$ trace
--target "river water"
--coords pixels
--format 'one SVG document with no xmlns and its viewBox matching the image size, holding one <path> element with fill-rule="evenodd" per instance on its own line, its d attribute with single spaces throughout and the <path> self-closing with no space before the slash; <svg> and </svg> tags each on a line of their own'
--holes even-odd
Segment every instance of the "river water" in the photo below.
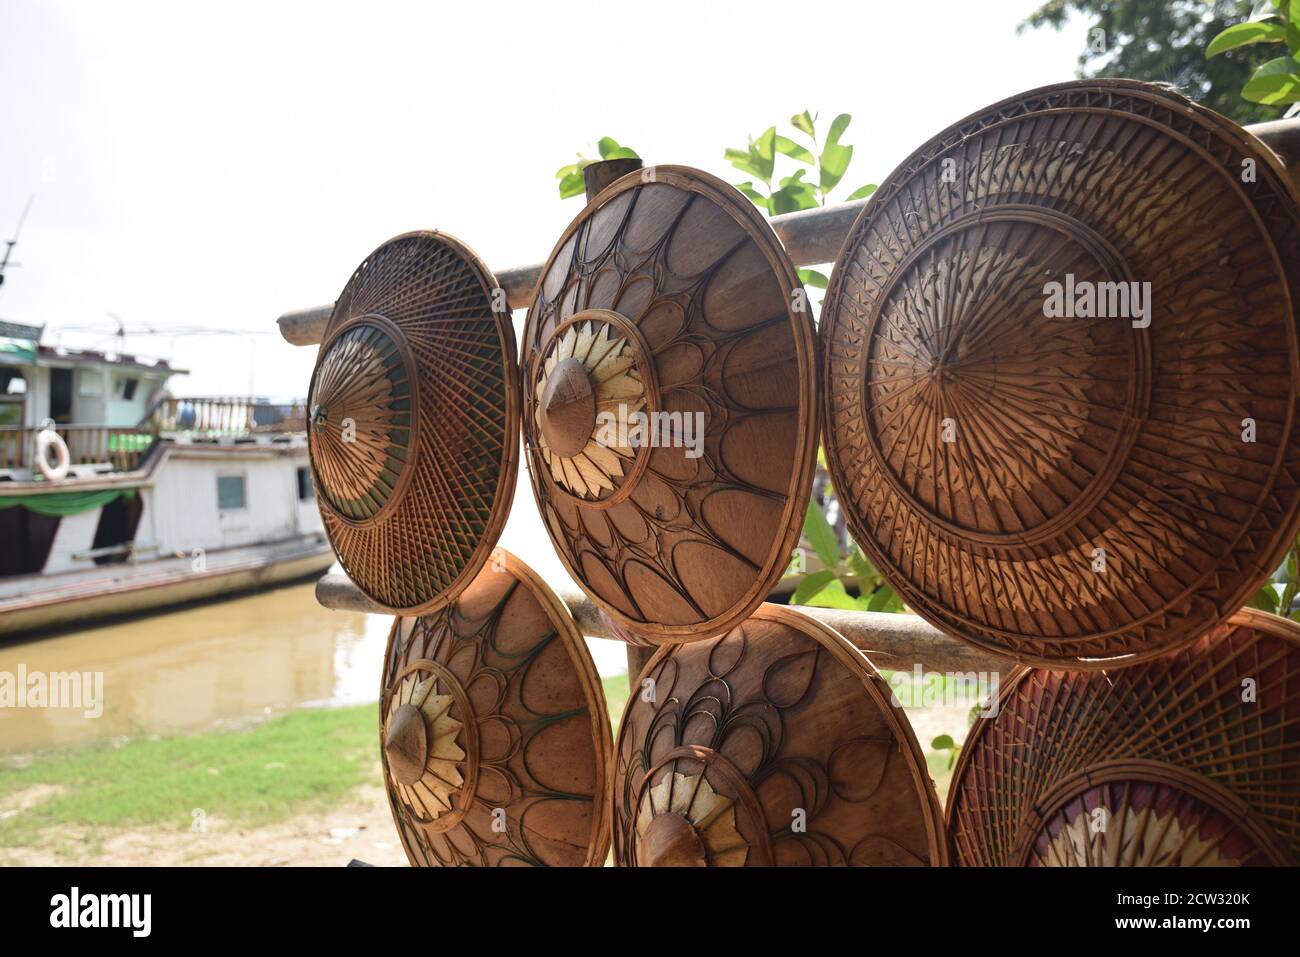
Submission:
<svg viewBox="0 0 1300 957">
<path fill-rule="evenodd" d="M 327 610 L 316 604 L 312 582 L 99 626 L 83 627 L 26 642 L 0 645 L 0 671 L 16 675 L 20 664 L 29 672 L 103 672 L 103 713 L 88 719 L 82 709 L 0 708 L 0 753 L 26 752 L 127 736 L 179 733 L 242 725 L 294 707 L 343 705 L 377 701 L 384 648 L 392 619 L 386 616 Z M 626 670 L 623 646 L 610 642 L 588 640 L 601 674 L 615 674 Z"/>
</svg>

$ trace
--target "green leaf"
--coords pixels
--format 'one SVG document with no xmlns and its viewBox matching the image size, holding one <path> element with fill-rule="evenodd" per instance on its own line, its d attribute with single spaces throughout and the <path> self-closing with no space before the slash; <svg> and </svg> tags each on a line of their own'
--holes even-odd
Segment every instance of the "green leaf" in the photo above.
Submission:
<svg viewBox="0 0 1300 957">
<path fill-rule="evenodd" d="M 854 191 L 844 201 L 849 202 L 860 199 L 864 199 L 872 195 L 878 188 L 877 184 L 867 184 Z"/>
<path fill-rule="evenodd" d="M 602 157 L 606 160 L 629 159 L 636 159 L 640 156 L 632 149 L 625 147 L 621 147 L 610 152 L 609 155 Z"/>
<path fill-rule="evenodd" d="M 817 205 L 815 199 L 809 200 L 803 191 L 793 191 L 782 189 L 773 193 L 771 205 L 769 211 L 772 216 L 812 208 Z"/>
<path fill-rule="evenodd" d="M 856 600 L 848 594 L 842 582 L 838 579 L 833 578 L 817 594 L 812 596 L 807 600 L 806 604 L 812 606 L 833 608 L 852 611 L 861 610 Z"/>
<path fill-rule="evenodd" d="M 803 531 L 819 557 L 826 567 L 833 569 L 837 567 L 839 562 L 839 546 L 835 533 L 818 503 L 815 499 L 810 499 L 806 513 Z"/>
<path fill-rule="evenodd" d="M 840 137 L 850 124 L 851 120 L 851 115 L 846 113 L 844 114 L 838 114 L 832 122 L 826 141 L 827 145 L 833 145 L 838 144 Z"/>
<path fill-rule="evenodd" d="M 901 609 L 901 602 L 890 586 L 883 584 L 872 594 L 866 610 L 874 612 L 887 612 Z"/>
<path fill-rule="evenodd" d="M 770 184 L 774 170 L 776 150 L 775 144 L 776 138 L 776 128 L 773 126 L 764 131 L 760 136 L 751 143 L 752 160 L 761 171 L 760 178 L 766 183 Z"/>
<path fill-rule="evenodd" d="M 1267 105 L 1278 105 L 1300 101 L 1300 63 L 1290 55 L 1273 59 L 1259 67 L 1242 90 L 1242 96 L 1250 101 Z"/>
<path fill-rule="evenodd" d="M 828 285 L 828 278 L 823 274 L 813 269 L 799 268 L 797 272 L 800 280 L 805 286 L 809 286 L 820 289 L 826 289 Z"/>
<path fill-rule="evenodd" d="M 815 118 L 807 110 L 800 114 L 796 114 L 790 118 L 791 125 L 810 136 L 815 138 Z"/>
<path fill-rule="evenodd" d="M 1246 603 L 1248 607 L 1272 613 L 1276 613 L 1278 609 L 1278 596 L 1275 590 L 1269 585 L 1264 585 Z"/>
<path fill-rule="evenodd" d="M 1274 21 L 1251 21 L 1236 24 L 1227 28 L 1221 32 L 1211 41 L 1206 50 L 1206 58 L 1215 56 L 1229 50 L 1252 44 L 1264 42 L 1286 42 L 1286 31 L 1282 24 Z"/>
<path fill-rule="evenodd" d="M 555 179 L 562 179 L 567 176 L 571 175 L 575 173 L 580 173 L 586 163 L 575 163 L 560 168 L 555 175 Z"/>
<path fill-rule="evenodd" d="M 860 587 L 864 587 L 868 583 L 879 577 L 877 571 L 871 562 L 862 552 L 859 546 L 855 543 L 852 547 L 848 559 L 848 565 L 853 574 L 859 578 Z"/>
<path fill-rule="evenodd" d="M 729 148 L 724 151 L 724 157 L 737 169 L 763 181 L 766 185 L 770 185 L 770 173 L 765 175 L 761 167 L 755 161 L 753 152 Z"/>
<path fill-rule="evenodd" d="M 802 163 L 812 166 L 816 164 L 816 158 L 809 150 L 786 137 L 776 134 L 774 142 L 776 150 L 780 153 Z"/>
<path fill-rule="evenodd" d="M 956 746 L 953 738 L 947 734 L 943 734 L 934 738 L 931 743 L 931 750 L 941 751 L 951 749 Z"/>
<path fill-rule="evenodd" d="M 791 603 L 797 605 L 805 605 L 831 581 L 836 578 L 834 570 L 824 569 L 807 576 L 802 580 L 790 599 Z"/>
<path fill-rule="evenodd" d="M 763 195 L 756 190 L 751 182 L 745 182 L 743 183 L 735 184 L 737 190 L 753 201 L 758 207 L 762 209 L 769 215 L 771 215 L 771 211 L 769 198 Z"/>
<path fill-rule="evenodd" d="M 820 160 L 820 185 L 823 192 L 828 193 L 836 186 L 847 170 L 852 157 L 853 147 L 828 143 L 822 152 Z"/>
<path fill-rule="evenodd" d="M 1291 606 L 1300 588 L 1293 582 L 1289 582 L 1284 588 L 1282 595 L 1279 600 L 1277 612 L 1279 614 L 1285 615 L 1289 613 Z"/>
<path fill-rule="evenodd" d="M 812 185 L 802 181 L 805 170 L 799 169 L 792 175 L 781 180 L 781 188 L 772 194 L 771 213 L 777 214 L 812 208 L 818 205 L 816 193 Z"/>
<path fill-rule="evenodd" d="M 559 192 L 561 200 L 577 196 L 585 195 L 585 185 L 584 178 L 581 172 L 575 172 L 569 174 L 562 178 L 559 184 Z"/>
<path fill-rule="evenodd" d="M 597 144 L 601 159 L 606 159 L 615 158 L 611 155 L 622 148 L 618 142 L 611 137 L 605 136 L 600 139 Z"/>
</svg>

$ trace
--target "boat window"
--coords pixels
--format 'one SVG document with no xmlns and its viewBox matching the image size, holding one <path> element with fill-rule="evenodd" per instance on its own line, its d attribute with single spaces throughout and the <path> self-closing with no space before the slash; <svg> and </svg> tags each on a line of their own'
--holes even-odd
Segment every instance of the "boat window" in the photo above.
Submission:
<svg viewBox="0 0 1300 957">
<path fill-rule="evenodd" d="M 115 385 L 115 390 L 118 396 L 123 399 L 128 401 L 133 400 L 138 385 L 139 379 L 132 377 L 124 377 L 116 380 Z"/>
<path fill-rule="evenodd" d="M 246 508 L 245 483 L 244 476 L 240 475 L 217 476 L 218 506 L 221 511 L 241 509 Z"/>
<path fill-rule="evenodd" d="M 20 426 L 24 424 L 24 403 L 28 383 L 19 368 L 0 366 L 0 426 Z"/>
<path fill-rule="evenodd" d="M 82 397 L 100 397 L 103 393 L 103 373 L 98 369 L 81 369 L 78 376 L 78 394 Z"/>
<path fill-rule="evenodd" d="M 314 491 L 311 476 L 310 469 L 306 467 L 297 467 L 297 481 L 298 497 L 300 501 L 306 501 L 314 498 Z"/>
</svg>

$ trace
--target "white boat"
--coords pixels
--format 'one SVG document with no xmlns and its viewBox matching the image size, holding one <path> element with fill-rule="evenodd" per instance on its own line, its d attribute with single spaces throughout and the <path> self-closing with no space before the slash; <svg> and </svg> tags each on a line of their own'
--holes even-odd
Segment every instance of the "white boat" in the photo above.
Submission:
<svg viewBox="0 0 1300 957">
<path fill-rule="evenodd" d="M 166 392 L 168 378 L 184 372 L 163 362 L 142 362 L 134 356 L 52 348 L 40 343 L 41 328 L 0 322 L 0 636 L 134 612 L 319 574 L 334 561 L 316 507 L 305 438 L 305 417 L 302 403 L 275 404 L 246 397 L 176 398 Z M 67 474 L 47 479 L 40 466 L 58 476 L 59 447 L 47 432 L 56 432 L 67 451 Z"/>
</svg>

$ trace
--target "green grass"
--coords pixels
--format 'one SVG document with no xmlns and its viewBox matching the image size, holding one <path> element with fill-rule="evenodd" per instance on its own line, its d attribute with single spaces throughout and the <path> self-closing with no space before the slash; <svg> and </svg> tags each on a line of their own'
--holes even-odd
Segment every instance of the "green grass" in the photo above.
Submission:
<svg viewBox="0 0 1300 957">
<path fill-rule="evenodd" d="M 209 817 L 244 826 L 267 825 L 301 812 L 328 809 L 364 783 L 382 784 L 377 772 L 378 746 L 375 704 L 343 708 L 297 710 L 247 729 L 154 739 L 139 737 L 119 746 L 104 744 L 35 753 L 25 767 L 0 758 L 0 809 L 9 806 L 19 793 L 34 788 L 56 788 L 56 792 L 16 814 L 0 820 L 0 848 L 38 843 L 42 829 L 64 825 L 96 827 L 158 826 L 189 830 L 196 808 Z M 603 689 L 615 729 L 629 693 L 626 675 L 603 678 Z"/>
<path fill-rule="evenodd" d="M 155 739 L 137 738 L 116 747 L 108 744 L 35 753 L 25 768 L 0 759 L 0 809 L 21 791 L 44 786 L 58 789 L 50 797 L 0 822 L 0 848 L 41 843 L 41 830 L 62 825 L 85 827 L 92 833 L 99 827 L 158 826 L 188 831 L 196 808 L 213 818 L 246 827 L 270 824 L 302 812 L 328 809 L 364 782 L 380 785 L 375 704 L 343 708 L 296 710 L 248 729 Z M 603 689 L 615 734 L 629 694 L 626 674 L 602 678 Z M 947 754 L 930 751 L 927 760 L 942 801 L 951 776 Z"/>
<path fill-rule="evenodd" d="M 629 695 L 629 680 L 626 674 L 602 678 L 603 691 L 606 701 L 614 736 L 617 736 L 618 731 L 623 712 Z"/>
<path fill-rule="evenodd" d="M 0 807 L 18 792 L 43 785 L 59 789 L 56 794 L 0 822 L 0 847 L 29 844 L 41 829 L 57 825 L 108 826 L 154 825 L 190 829 L 195 808 L 210 817 L 251 826 L 271 823 L 302 811 L 327 808 L 366 780 L 378 784 L 375 708 L 373 704 L 339 709 L 294 711 L 249 729 L 156 739 L 133 739 L 118 747 L 103 745 L 37 753 L 27 767 L 0 766 Z"/>
</svg>

